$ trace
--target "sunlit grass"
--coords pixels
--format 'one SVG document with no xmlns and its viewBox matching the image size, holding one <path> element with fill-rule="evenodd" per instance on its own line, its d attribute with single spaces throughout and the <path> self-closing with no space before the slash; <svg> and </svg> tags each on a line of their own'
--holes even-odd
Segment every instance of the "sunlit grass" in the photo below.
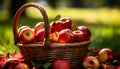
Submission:
<svg viewBox="0 0 120 69">
<path fill-rule="evenodd" d="M 13 36 L 12 31 L 11 29 L 13 29 L 9 27 L 7 28 L 1 28 L 4 30 L 0 32 L 1 36 L 0 37 L 0 55 L 3 55 L 9 53 L 16 52 L 20 51 L 18 49 L 14 44 Z"/>
<path fill-rule="evenodd" d="M 82 20 L 89 23 L 98 23 L 96 22 L 107 23 L 112 24 L 119 23 L 120 21 L 120 11 L 118 9 L 114 8 L 113 9 L 105 8 L 91 9 L 90 9 L 78 8 L 80 9 L 76 8 L 78 9 L 72 8 L 61 8 L 54 10 L 56 9 L 52 9 L 48 7 L 49 8 L 46 8 L 47 13 L 49 18 L 53 18 L 54 17 L 58 14 L 59 14 L 63 17 L 66 16 L 70 17 L 75 20 Z M 33 8 L 28 8 L 26 11 L 27 16 L 34 18 L 42 18 L 41 14 L 38 9 L 31 7 Z"/>
</svg>

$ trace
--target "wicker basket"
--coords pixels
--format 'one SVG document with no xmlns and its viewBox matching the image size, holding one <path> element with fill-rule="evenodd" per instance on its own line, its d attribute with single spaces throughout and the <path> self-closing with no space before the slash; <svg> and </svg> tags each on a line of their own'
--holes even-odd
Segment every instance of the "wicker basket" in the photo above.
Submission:
<svg viewBox="0 0 120 69">
<path fill-rule="evenodd" d="M 39 4 L 35 3 L 28 3 L 24 5 L 17 11 L 17 12 L 14 17 L 13 30 L 15 45 L 17 45 L 25 59 L 26 62 L 30 62 L 28 61 L 32 60 L 45 62 L 50 61 L 54 61 L 56 59 L 64 59 L 70 61 L 72 67 L 73 66 L 81 65 L 82 62 L 84 58 L 84 56 L 85 58 L 88 52 L 88 47 L 90 43 L 90 41 L 86 41 L 77 43 L 63 43 L 65 44 L 57 43 L 51 43 L 49 39 L 49 24 L 48 17 L 44 8 L 44 7 Z M 17 33 L 17 26 L 18 20 L 22 12 L 27 8 L 29 7 L 34 7 L 38 9 L 39 9 L 39 10 L 41 13 L 43 17 L 43 19 L 45 23 L 45 41 L 42 43 L 26 44 L 21 44 L 19 41 Z"/>
</svg>

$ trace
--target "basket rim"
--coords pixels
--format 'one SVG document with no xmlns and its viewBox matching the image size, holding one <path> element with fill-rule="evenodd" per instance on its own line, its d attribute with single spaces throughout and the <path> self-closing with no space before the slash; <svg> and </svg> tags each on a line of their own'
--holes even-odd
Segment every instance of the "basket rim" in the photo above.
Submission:
<svg viewBox="0 0 120 69">
<path fill-rule="evenodd" d="M 68 47 L 77 46 L 81 46 L 87 44 L 88 44 L 92 41 L 88 40 L 90 41 L 77 42 L 71 43 L 50 43 L 50 45 L 48 46 L 53 47 Z M 38 42 L 40 43 L 29 44 L 25 44 L 19 43 L 15 44 L 18 46 L 31 47 L 35 47 L 42 46 L 40 47 L 44 46 L 44 43 Z"/>
</svg>

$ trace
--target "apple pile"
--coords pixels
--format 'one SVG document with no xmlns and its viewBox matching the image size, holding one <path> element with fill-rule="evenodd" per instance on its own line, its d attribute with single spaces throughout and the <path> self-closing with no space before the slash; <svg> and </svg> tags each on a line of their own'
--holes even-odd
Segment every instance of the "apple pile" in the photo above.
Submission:
<svg viewBox="0 0 120 69">
<path fill-rule="evenodd" d="M 69 61 L 68 60 L 58 59 L 54 60 L 53 62 L 49 62 L 43 63 L 38 62 L 33 64 L 33 61 L 32 63 L 33 67 L 31 69 L 116 69 L 120 69 L 120 54 L 116 54 L 112 52 L 112 50 L 108 48 L 98 49 L 90 49 L 89 47 L 89 52 L 87 57 L 85 57 L 83 61 L 83 65 L 81 65 L 74 67 L 71 68 L 71 65 Z M 9 54 L 2 56 L 0 56 L 0 69 L 30 69 L 28 65 L 24 62 L 24 59 L 21 53 L 16 53 L 18 54 Z"/>
<path fill-rule="evenodd" d="M 22 55 L 20 54 L 22 53 L 17 53 L 19 54 L 9 54 L 2 56 L 0 56 L 0 69 L 29 69 L 28 65 L 24 62 L 24 59 Z"/>
<path fill-rule="evenodd" d="M 83 63 L 83 67 L 86 69 L 90 68 L 93 69 L 120 69 L 120 54 L 117 54 L 113 53 L 111 49 L 109 48 L 102 48 L 104 49 L 92 50 L 94 49 L 89 49 L 89 51 L 90 51 L 88 56 L 84 59 Z"/>
<path fill-rule="evenodd" d="M 110 48 L 106 48 L 100 49 L 96 50 L 98 49 L 90 49 L 89 47 L 89 52 L 87 57 L 85 57 L 83 61 L 83 65 L 79 65 L 83 67 L 81 68 L 78 67 L 80 66 L 74 67 L 71 68 L 70 66 L 71 66 L 69 61 L 61 59 L 59 59 L 55 60 L 52 64 L 52 69 L 120 69 L 120 54 L 114 54 Z"/>
<path fill-rule="evenodd" d="M 63 17 L 55 21 L 52 21 L 50 24 L 50 38 L 48 38 L 52 41 L 51 42 L 63 43 L 67 43 L 80 42 L 90 40 L 91 36 L 91 33 L 89 29 L 87 28 L 89 27 L 83 26 L 78 26 L 74 23 L 73 22 L 71 18 L 67 17 Z M 45 37 L 44 39 L 45 29 L 44 25 L 45 26 L 44 22 L 40 22 L 38 23 L 33 27 L 35 28 L 30 28 L 29 26 L 25 26 L 25 25 L 20 27 L 18 30 L 18 37 L 20 41 L 20 42 L 25 44 L 28 43 L 32 43 L 44 41 Z"/>
</svg>

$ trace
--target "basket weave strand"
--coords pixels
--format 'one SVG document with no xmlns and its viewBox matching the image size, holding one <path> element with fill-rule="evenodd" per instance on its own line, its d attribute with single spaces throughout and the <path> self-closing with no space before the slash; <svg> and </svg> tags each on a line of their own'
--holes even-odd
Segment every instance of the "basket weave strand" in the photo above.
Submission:
<svg viewBox="0 0 120 69">
<path fill-rule="evenodd" d="M 23 5 L 16 13 L 14 17 L 13 26 L 13 30 L 15 45 L 18 46 L 19 50 L 20 48 L 20 51 L 22 54 L 25 60 L 25 61 L 29 63 L 29 61 L 34 60 L 32 61 L 48 62 L 48 61 L 52 62 L 56 59 L 62 59 L 70 61 L 72 67 L 73 66 L 77 66 L 81 65 L 83 60 L 87 55 L 88 51 L 88 47 L 90 43 L 90 41 L 87 41 L 75 43 L 54 43 L 50 42 L 49 37 L 49 29 L 50 25 L 48 19 L 48 17 L 44 8 L 44 7 L 37 3 L 28 3 L 24 5 Z M 34 7 L 36 8 L 42 13 L 43 19 L 45 23 L 45 41 L 42 43 L 37 43 L 25 44 L 21 44 L 18 37 L 17 32 L 17 28 L 18 20 L 22 12 L 27 8 L 29 7 Z"/>
</svg>

